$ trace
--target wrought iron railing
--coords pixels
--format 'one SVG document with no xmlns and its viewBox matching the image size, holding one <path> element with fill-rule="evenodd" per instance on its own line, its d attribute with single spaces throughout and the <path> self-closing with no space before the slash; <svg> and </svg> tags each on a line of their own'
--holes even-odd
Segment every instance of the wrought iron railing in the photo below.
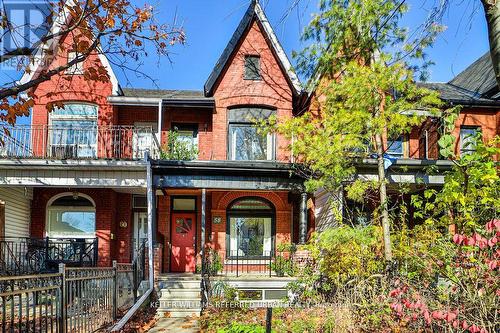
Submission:
<svg viewBox="0 0 500 333">
<path fill-rule="evenodd" d="M 0 276 L 10 276 L 52 272 L 57 271 L 59 263 L 63 263 L 70 267 L 92 267 L 97 265 L 98 253 L 98 242 L 97 238 L 85 239 L 70 239 L 48 238 L 0 238 Z"/>
<path fill-rule="evenodd" d="M 146 280 L 146 248 L 147 250 L 146 243 L 148 241 L 143 241 L 135 253 L 132 264 L 133 276 L 133 287 L 135 298 L 135 302 L 140 296 L 140 287 L 142 282 Z"/>
<path fill-rule="evenodd" d="M 160 144 L 151 126 L 123 126 L 119 125 L 107 126 L 89 126 L 85 127 L 67 126 L 33 125 L 4 126 L 4 130 L 0 132 L 0 157 L 7 158 L 37 158 L 60 159 L 140 159 L 144 158 L 144 154 L 147 150 L 152 157 L 158 157 L 160 153 Z"/>
<path fill-rule="evenodd" d="M 271 277 L 273 274 L 272 264 L 275 257 L 274 252 L 268 251 L 264 251 L 261 256 L 248 256 L 242 255 L 241 251 L 230 251 L 226 257 L 223 261 L 224 264 L 223 269 L 223 274 L 228 275 L 234 275 L 237 277 L 244 274 L 247 275 L 251 274 L 262 275 L 267 275 Z"/>
<path fill-rule="evenodd" d="M 130 279 L 126 279 L 131 273 L 132 264 L 118 264 L 113 261 L 113 267 L 101 268 L 66 268 L 65 264 L 60 265 L 57 273 L 9 277 L 0 277 L 0 332 L 51 332 L 64 333 L 69 332 L 80 333 L 93 332 L 115 321 L 121 311 L 125 311 L 134 304 Z"/>
</svg>

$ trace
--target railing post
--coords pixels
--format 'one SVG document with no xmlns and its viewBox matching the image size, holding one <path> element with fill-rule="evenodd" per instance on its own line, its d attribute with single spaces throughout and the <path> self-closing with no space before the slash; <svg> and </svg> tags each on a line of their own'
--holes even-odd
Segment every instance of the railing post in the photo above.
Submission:
<svg viewBox="0 0 500 333">
<path fill-rule="evenodd" d="M 60 262 L 59 266 L 59 272 L 61 275 L 61 280 L 60 299 L 60 303 L 59 326 L 59 333 L 66 333 L 67 311 L 67 297 L 66 274 L 65 264 Z"/>
<path fill-rule="evenodd" d="M 47 236 L 45 240 L 45 260 L 43 264 L 44 271 L 45 270 L 47 270 L 47 264 L 49 260 L 49 242 L 50 240 L 48 236 Z"/>
<path fill-rule="evenodd" d="M 94 243 L 94 247 L 93 252 L 94 250 L 93 257 L 93 266 L 97 266 L 98 256 L 98 238 L 95 238 Z"/>
<path fill-rule="evenodd" d="M 112 299 L 113 304 L 112 308 L 113 314 L 113 320 L 116 320 L 117 316 L 117 312 L 118 306 L 117 308 L 118 290 L 117 265 L 117 261 L 113 259 L 113 290 L 112 294 L 113 300 Z"/>
</svg>

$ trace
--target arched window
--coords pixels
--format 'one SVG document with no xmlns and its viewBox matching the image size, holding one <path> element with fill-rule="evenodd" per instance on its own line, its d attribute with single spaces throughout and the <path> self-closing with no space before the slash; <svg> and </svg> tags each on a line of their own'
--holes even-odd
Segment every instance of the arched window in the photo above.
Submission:
<svg viewBox="0 0 500 333">
<path fill-rule="evenodd" d="M 228 257 L 244 257 L 257 258 L 270 257 L 274 249 L 275 223 L 275 215 L 274 208 L 270 202 L 260 198 L 250 197 L 246 197 L 235 200 L 228 208 L 227 213 L 227 239 L 226 243 Z"/>
<path fill-rule="evenodd" d="M 95 237 L 95 206 L 89 197 L 76 193 L 54 197 L 47 206 L 47 217 L 46 232 L 48 237 L 75 238 L 91 238 Z"/>
</svg>

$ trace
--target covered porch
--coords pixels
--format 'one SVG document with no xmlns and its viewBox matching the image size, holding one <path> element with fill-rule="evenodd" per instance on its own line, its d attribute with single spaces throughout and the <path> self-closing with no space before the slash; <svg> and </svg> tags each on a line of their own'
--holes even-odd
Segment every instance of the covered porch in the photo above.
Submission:
<svg viewBox="0 0 500 333">
<path fill-rule="evenodd" d="M 210 271 L 211 275 L 226 277 L 257 276 L 268 277 L 283 276 L 277 269 L 276 256 L 290 257 L 290 253 L 282 249 L 292 244 L 304 243 L 313 227 L 313 219 L 308 218 L 312 211 L 312 202 L 305 191 L 303 184 L 304 180 L 295 173 L 291 165 L 271 162 L 197 161 L 190 162 L 168 161 L 151 161 L 154 195 L 154 228 L 153 233 L 156 243 L 163 245 L 161 264 L 161 273 L 198 273 Z"/>
</svg>

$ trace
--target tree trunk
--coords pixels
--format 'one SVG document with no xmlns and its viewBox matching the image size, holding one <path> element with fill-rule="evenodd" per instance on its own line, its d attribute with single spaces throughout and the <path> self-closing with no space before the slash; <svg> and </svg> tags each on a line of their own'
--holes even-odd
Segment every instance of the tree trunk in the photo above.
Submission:
<svg viewBox="0 0 500 333">
<path fill-rule="evenodd" d="M 390 236 L 390 223 L 389 219 L 387 197 L 386 178 L 385 173 L 383 153 L 384 153 L 383 146 L 383 140 L 381 134 L 376 134 L 375 137 L 377 153 L 378 170 L 379 186 L 379 196 L 380 202 L 381 220 L 383 229 L 384 249 L 385 259 L 388 263 L 392 261 L 392 248 Z"/>
<path fill-rule="evenodd" d="M 487 23 L 489 40 L 490 46 L 490 53 L 493 66 L 495 73 L 497 84 L 500 88 L 500 1 L 496 0 L 481 0 L 485 11 L 485 15 Z"/>
</svg>

